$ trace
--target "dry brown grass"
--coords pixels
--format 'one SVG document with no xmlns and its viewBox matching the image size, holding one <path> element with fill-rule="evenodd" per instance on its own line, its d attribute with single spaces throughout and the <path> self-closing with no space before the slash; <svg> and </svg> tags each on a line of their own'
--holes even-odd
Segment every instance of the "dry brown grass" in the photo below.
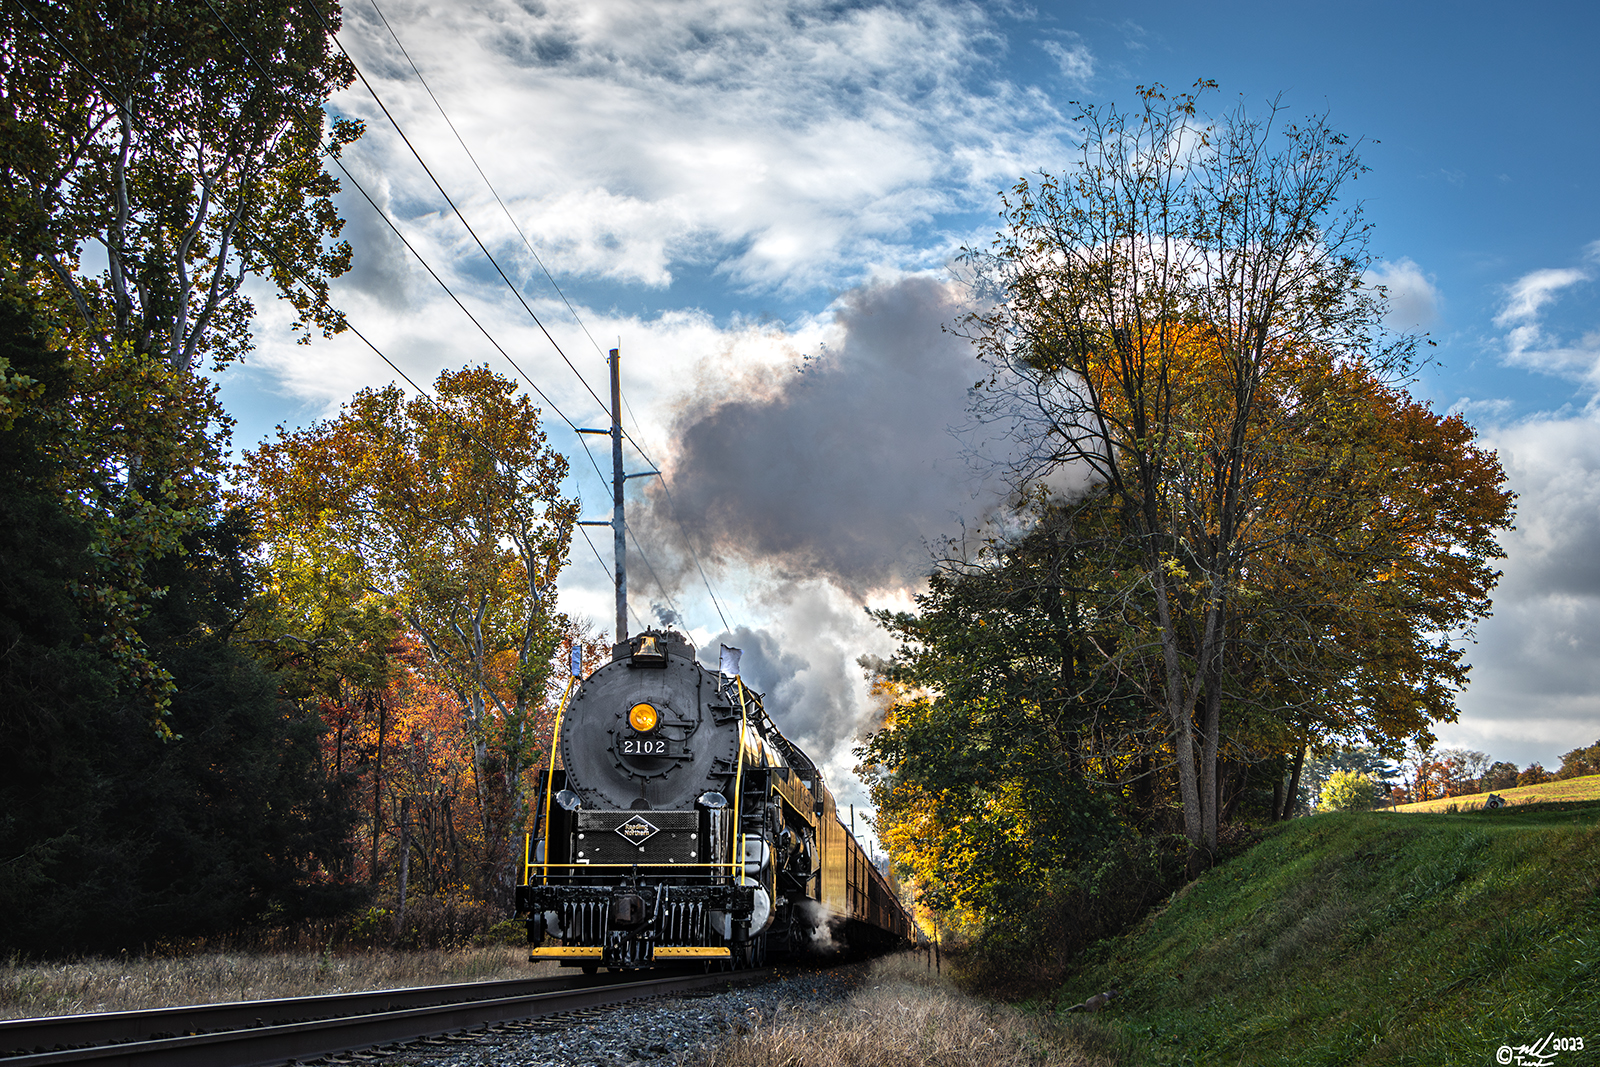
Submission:
<svg viewBox="0 0 1600 1067">
<path fill-rule="evenodd" d="M 214 952 L 178 957 L 134 957 L 54 963 L 0 962 L 0 1019 L 145 1009 L 168 1006 L 326 994 L 413 986 L 526 977 L 553 972 L 553 964 L 530 965 L 524 947 L 494 946 L 450 951 L 391 952 L 382 950 L 329 954 Z"/>
<path fill-rule="evenodd" d="M 1600 799 L 1600 775 L 1589 775 L 1569 779 L 1557 780 L 1537 785 L 1513 787 L 1494 791 L 1512 805 Z M 1403 813 L 1433 813 L 1446 812 L 1452 809 L 1462 812 L 1481 808 L 1491 793 L 1486 791 L 1479 794 L 1436 799 L 1399 805 L 1387 810 Z"/>
<path fill-rule="evenodd" d="M 876 962 L 866 987 L 842 1002 L 819 1010 L 806 1005 L 778 1011 L 770 1022 L 733 1037 L 699 1061 L 699 1067 L 1112 1067 L 1118 1060 L 1104 1047 L 1091 1051 L 1096 1042 L 1087 1028 L 1080 1031 L 965 995 L 943 980 L 927 973 L 921 956 L 903 955 Z"/>
</svg>

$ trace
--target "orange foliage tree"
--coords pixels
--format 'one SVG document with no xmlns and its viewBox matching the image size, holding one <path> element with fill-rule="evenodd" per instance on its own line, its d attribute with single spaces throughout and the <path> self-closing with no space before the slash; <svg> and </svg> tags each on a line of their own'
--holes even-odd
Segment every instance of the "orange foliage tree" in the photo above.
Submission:
<svg viewBox="0 0 1600 1067">
<path fill-rule="evenodd" d="M 482 841 L 472 882 L 497 900 L 509 896 L 513 854 L 526 816 L 528 772 L 541 758 L 537 720 L 548 702 L 553 660 L 573 627 L 554 607 L 555 580 L 566 558 L 576 506 L 559 495 L 567 461 L 547 445 L 537 411 L 509 380 L 480 367 L 440 374 L 433 398 L 406 398 L 397 387 L 362 391 L 333 419 L 279 437 L 247 455 L 241 475 L 242 495 L 258 516 L 266 536 L 270 570 L 303 575 L 308 597 L 330 596 L 341 616 L 390 610 L 421 652 L 412 673 L 440 691 L 422 700 L 436 716 L 453 709 L 468 756 L 477 837 Z"/>
</svg>

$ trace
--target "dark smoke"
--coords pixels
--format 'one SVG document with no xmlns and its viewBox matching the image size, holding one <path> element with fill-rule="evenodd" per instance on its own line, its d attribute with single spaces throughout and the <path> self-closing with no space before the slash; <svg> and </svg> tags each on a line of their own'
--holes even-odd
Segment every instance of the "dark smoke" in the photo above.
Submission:
<svg viewBox="0 0 1600 1067">
<path fill-rule="evenodd" d="M 943 330 L 964 311 L 948 286 L 930 278 L 912 278 L 857 291 L 845 297 L 837 318 L 845 336 L 838 346 L 777 377 L 742 375 L 739 367 L 726 367 L 726 377 L 750 377 L 749 388 L 716 398 L 690 397 L 674 424 L 671 472 L 676 518 L 700 547 L 720 556 L 761 563 L 788 577 L 826 576 L 858 596 L 873 588 L 902 587 L 928 573 L 931 563 L 928 546 L 951 533 L 973 501 L 968 469 L 952 429 L 965 422 L 968 391 L 982 372 L 969 342 Z M 663 497 L 653 507 L 659 543 L 678 543 Z"/>
</svg>

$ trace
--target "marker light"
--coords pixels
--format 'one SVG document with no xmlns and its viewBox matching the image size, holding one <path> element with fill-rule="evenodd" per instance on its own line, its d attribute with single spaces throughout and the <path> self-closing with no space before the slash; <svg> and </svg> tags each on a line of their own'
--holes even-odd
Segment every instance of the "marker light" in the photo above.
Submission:
<svg viewBox="0 0 1600 1067">
<path fill-rule="evenodd" d="M 645 733 L 652 731 L 658 725 L 658 714 L 655 708 L 647 703 L 640 703 L 633 706 L 629 711 L 628 720 L 631 726 L 636 732 Z"/>
</svg>

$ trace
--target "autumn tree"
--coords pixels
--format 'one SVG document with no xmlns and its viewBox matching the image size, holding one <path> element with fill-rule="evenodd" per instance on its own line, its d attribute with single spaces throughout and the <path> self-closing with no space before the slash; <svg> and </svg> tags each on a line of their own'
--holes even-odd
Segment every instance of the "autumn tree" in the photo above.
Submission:
<svg viewBox="0 0 1600 1067">
<path fill-rule="evenodd" d="M 427 672 L 457 697 L 470 743 L 479 821 L 493 850 L 483 873 L 486 888 L 501 892 L 509 863 L 505 845 L 525 813 L 524 777 L 539 753 L 532 722 L 544 704 L 552 659 L 567 627 L 554 606 L 555 582 L 566 557 L 576 506 L 559 495 L 567 461 L 547 445 L 535 407 L 506 379 L 479 367 L 440 374 L 433 397 L 406 398 L 397 387 L 361 391 L 335 419 L 279 436 L 248 455 L 242 472 L 246 496 L 268 530 L 272 569 L 307 566 L 348 575 L 351 589 L 389 602 L 427 651 Z"/>
<path fill-rule="evenodd" d="M 1596 774 L 1600 774 L 1600 740 L 1588 747 L 1578 747 L 1562 755 L 1562 764 L 1555 777 L 1563 779 Z"/>
<path fill-rule="evenodd" d="M 997 303 L 965 321 L 989 370 L 979 416 L 1008 429 L 1015 444 L 1004 468 L 1025 502 L 1067 492 L 1101 493 L 1118 508 L 1132 565 L 1119 589 L 1107 586 L 1099 607 L 1123 621 L 1112 648 L 1120 673 L 1166 721 L 1194 871 L 1215 851 L 1220 803 L 1218 769 L 1225 713 L 1237 717 L 1242 700 L 1327 732 L 1382 719 L 1386 735 L 1447 712 L 1453 660 L 1446 637 L 1430 660 L 1417 625 L 1426 620 L 1435 634 L 1458 635 L 1484 612 L 1509 501 L 1492 454 L 1485 456 L 1486 500 L 1459 527 L 1430 512 L 1427 544 L 1409 538 L 1399 517 L 1425 493 L 1396 497 L 1366 489 L 1360 478 L 1387 472 L 1385 488 L 1404 490 L 1408 459 L 1398 447 L 1352 456 L 1363 393 L 1386 393 L 1389 409 L 1406 407 L 1396 388 L 1410 367 L 1411 339 L 1383 340 L 1381 294 L 1363 286 L 1368 234 L 1358 208 L 1341 208 L 1339 198 L 1362 168 L 1353 148 L 1321 118 L 1285 125 L 1277 104 L 1258 116 L 1241 106 L 1221 116 L 1202 116 L 1193 93 L 1168 98 L 1156 87 L 1143 90 L 1141 109 L 1089 108 L 1080 117 L 1086 132 L 1077 166 L 1065 176 L 1024 180 L 1003 200 L 1006 224 L 993 253 L 972 258 Z M 1324 635 L 1344 629 L 1350 653 L 1363 616 L 1393 643 L 1355 660 L 1328 653 Z M 1304 610 L 1292 619 L 1268 594 L 1274 585 L 1297 586 Z M 1416 566 L 1392 593 L 1381 588 L 1387 568 L 1407 553 Z M 1357 723 L 1322 711 L 1335 691 L 1349 692 Z M 1286 634 L 1305 663 L 1273 662 L 1273 640 Z M 1335 612 L 1338 596 L 1365 596 L 1373 610 Z M 1433 420 L 1432 436 L 1460 444 L 1460 427 Z M 1453 569 L 1464 573 L 1460 593 L 1435 601 Z M 1259 611 L 1274 624 L 1248 634 L 1249 617 Z"/>
</svg>

